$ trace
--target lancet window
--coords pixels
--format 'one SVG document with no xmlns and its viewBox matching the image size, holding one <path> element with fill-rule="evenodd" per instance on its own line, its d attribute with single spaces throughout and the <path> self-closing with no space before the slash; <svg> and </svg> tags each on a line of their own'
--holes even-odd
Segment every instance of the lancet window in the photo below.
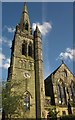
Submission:
<svg viewBox="0 0 75 120">
<path fill-rule="evenodd" d="M 32 57 L 32 45 L 31 41 L 28 45 L 25 41 L 22 45 L 22 55 L 28 56 Z"/>
<path fill-rule="evenodd" d="M 27 55 L 27 43 L 25 41 L 22 45 L 22 55 L 28 56 Z"/>
<path fill-rule="evenodd" d="M 30 110 L 30 96 L 27 92 L 24 96 L 24 110 L 25 112 L 29 110 Z"/>
<path fill-rule="evenodd" d="M 32 43 L 29 43 L 28 48 L 28 56 L 32 57 Z"/>
<path fill-rule="evenodd" d="M 58 92 L 58 102 L 60 105 L 62 101 L 61 100 L 61 93 L 60 86 L 59 83 L 57 88 Z"/>
<path fill-rule="evenodd" d="M 70 87 L 70 99 L 75 101 L 75 84 L 72 80 L 71 82 Z"/>
<path fill-rule="evenodd" d="M 58 84 L 58 89 L 57 87 L 58 95 L 58 103 L 61 104 L 66 104 L 66 97 L 65 86 L 63 82 L 61 80 Z"/>
</svg>

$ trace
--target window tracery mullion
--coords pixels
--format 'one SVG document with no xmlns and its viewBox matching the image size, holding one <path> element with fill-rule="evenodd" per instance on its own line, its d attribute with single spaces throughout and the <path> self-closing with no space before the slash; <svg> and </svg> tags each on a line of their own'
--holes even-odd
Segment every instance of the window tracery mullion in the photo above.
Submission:
<svg viewBox="0 0 75 120">
<path fill-rule="evenodd" d="M 59 104 L 67 104 L 66 97 L 65 86 L 63 82 L 61 80 L 58 84 L 58 98 Z"/>
<path fill-rule="evenodd" d="M 63 83 L 61 86 L 61 92 L 62 104 L 66 103 L 65 102 L 65 93 Z"/>
<path fill-rule="evenodd" d="M 60 85 L 58 85 L 58 101 L 60 105 L 61 103 L 61 94 Z"/>
</svg>

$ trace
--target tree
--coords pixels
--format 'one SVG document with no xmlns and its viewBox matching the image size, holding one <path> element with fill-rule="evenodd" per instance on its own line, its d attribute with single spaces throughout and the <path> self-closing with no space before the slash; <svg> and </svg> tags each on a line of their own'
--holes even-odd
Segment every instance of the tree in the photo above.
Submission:
<svg viewBox="0 0 75 120">
<path fill-rule="evenodd" d="M 19 101 L 20 95 L 11 95 L 10 92 L 11 85 L 10 82 L 7 82 L 6 85 L 6 87 L 2 89 L 2 103 L 3 107 L 2 105 L 3 109 L 3 112 L 6 114 L 4 115 L 8 117 L 8 115 L 9 115 L 11 119 L 11 115 L 15 113 L 15 109 L 16 110 L 19 103 Z"/>
<path fill-rule="evenodd" d="M 48 117 L 51 118 L 56 118 L 58 113 L 60 113 L 56 111 L 56 106 L 53 106 L 51 105 L 47 108 L 46 109 L 48 112 Z"/>
</svg>

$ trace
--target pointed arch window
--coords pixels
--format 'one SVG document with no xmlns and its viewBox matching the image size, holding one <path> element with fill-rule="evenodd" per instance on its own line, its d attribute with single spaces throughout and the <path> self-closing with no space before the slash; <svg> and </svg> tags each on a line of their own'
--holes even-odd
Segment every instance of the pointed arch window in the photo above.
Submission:
<svg viewBox="0 0 75 120">
<path fill-rule="evenodd" d="M 75 84 L 72 80 L 71 82 L 70 87 L 70 96 L 71 100 L 74 100 L 75 98 Z"/>
<path fill-rule="evenodd" d="M 73 94 L 75 98 L 75 83 L 73 83 Z"/>
<path fill-rule="evenodd" d="M 24 97 L 24 110 L 25 112 L 29 110 L 30 110 L 30 96 L 27 92 Z"/>
<path fill-rule="evenodd" d="M 62 104 L 65 104 L 66 102 L 66 97 L 65 86 L 63 82 L 62 81 L 61 88 L 61 94 L 62 100 Z"/>
<path fill-rule="evenodd" d="M 58 90 L 57 88 L 58 92 L 58 103 L 61 104 L 67 104 L 66 101 L 66 97 L 65 86 L 63 82 L 61 80 L 58 85 Z"/>
<path fill-rule="evenodd" d="M 73 95 L 72 86 L 70 84 L 70 99 L 73 100 Z"/>
<path fill-rule="evenodd" d="M 75 96 L 75 84 L 72 80 L 71 87 L 73 93 L 74 98 Z"/>
<path fill-rule="evenodd" d="M 22 45 L 22 55 L 28 56 L 27 55 L 27 43 L 25 41 Z"/>
<path fill-rule="evenodd" d="M 58 95 L 58 103 L 61 104 L 62 103 L 61 98 L 61 91 L 59 83 L 57 87 Z"/>
<path fill-rule="evenodd" d="M 30 43 L 28 47 L 28 56 L 32 57 L 32 43 Z"/>
</svg>

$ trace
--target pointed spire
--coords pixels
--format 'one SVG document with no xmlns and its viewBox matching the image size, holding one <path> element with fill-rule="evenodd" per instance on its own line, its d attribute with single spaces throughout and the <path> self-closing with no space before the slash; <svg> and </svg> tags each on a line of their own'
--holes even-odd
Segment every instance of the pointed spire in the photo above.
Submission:
<svg viewBox="0 0 75 120">
<path fill-rule="evenodd" d="M 34 37 L 38 37 L 37 36 L 41 38 L 41 33 L 39 29 L 37 24 L 36 23 L 36 28 L 34 32 Z"/>
<path fill-rule="evenodd" d="M 27 13 L 28 15 L 27 5 L 26 7 L 26 2 L 24 2 L 24 4 L 23 13 Z"/>
<path fill-rule="evenodd" d="M 36 31 L 40 33 L 40 31 L 37 24 L 36 25 Z"/>
<path fill-rule="evenodd" d="M 28 12 L 26 4 L 26 3 L 25 1 L 24 5 L 21 18 L 20 23 L 21 30 L 22 28 L 28 31 L 29 33 L 30 31 L 30 22 Z"/>
</svg>

